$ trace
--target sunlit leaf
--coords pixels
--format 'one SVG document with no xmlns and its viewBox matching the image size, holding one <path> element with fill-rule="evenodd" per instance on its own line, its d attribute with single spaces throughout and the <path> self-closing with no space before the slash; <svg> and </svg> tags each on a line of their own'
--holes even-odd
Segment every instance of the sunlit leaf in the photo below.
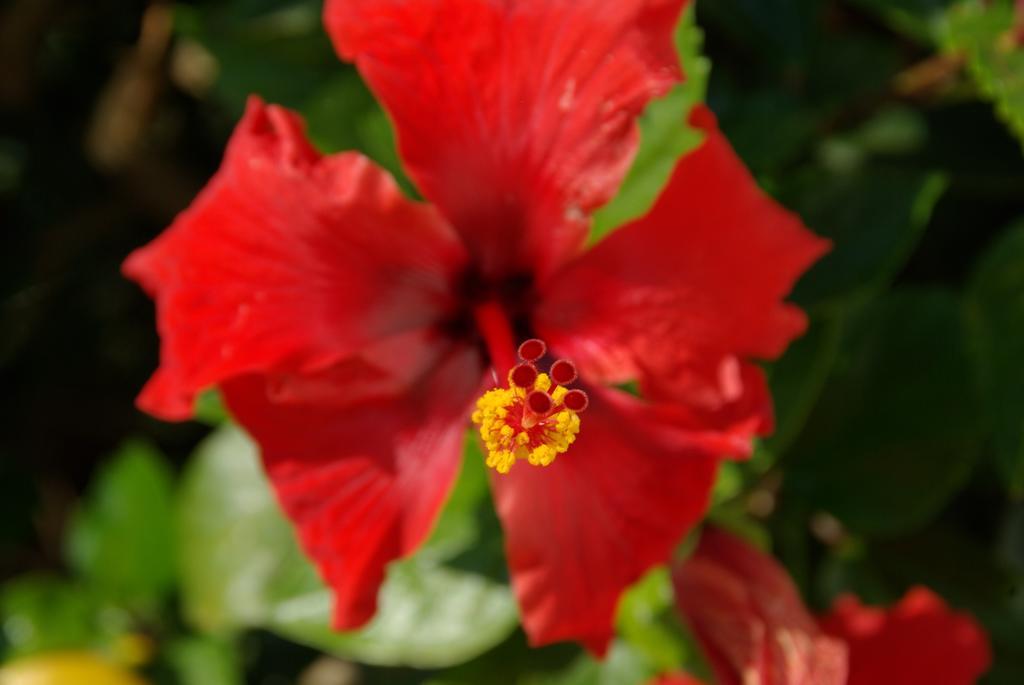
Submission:
<svg viewBox="0 0 1024 685">
<path fill-rule="evenodd" d="M 392 564 L 380 596 L 378 614 L 365 629 L 340 634 L 329 629 L 331 596 L 301 552 L 289 523 L 283 518 L 261 470 L 253 444 L 237 428 L 226 426 L 213 435 L 198 451 L 186 475 L 179 503 L 180 542 L 186 615 L 199 627 L 209 630 L 261 627 L 332 653 L 370 663 L 431 667 L 463 662 L 503 640 L 518 622 L 515 603 L 507 587 L 478 574 L 446 567 L 444 561 L 475 542 L 475 498 L 486 492 L 475 479 L 484 477 L 469 467 L 466 480 L 456 490 L 451 508 L 442 516 L 431 542 L 413 558 Z"/>
<path fill-rule="evenodd" d="M 685 665 L 692 671 L 694 664 L 700 660 L 692 643 L 682 627 L 675 605 L 674 594 L 668 568 L 661 566 L 652 570 L 625 592 L 619 604 L 616 621 L 617 631 L 623 641 L 641 657 L 647 668 L 655 673 L 669 672 L 681 669 Z"/>
</svg>

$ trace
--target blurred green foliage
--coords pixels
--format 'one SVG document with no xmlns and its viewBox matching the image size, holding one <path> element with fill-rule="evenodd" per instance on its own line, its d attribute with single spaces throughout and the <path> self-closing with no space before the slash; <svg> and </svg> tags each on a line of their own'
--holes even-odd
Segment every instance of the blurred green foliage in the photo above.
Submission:
<svg viewBox="0 0 1024 685">
<path fill-rule="evenodd" d="M 994 102 L 997 113 L 1019 137 L 1024 137 L 1024 51 L 1020 50 L 1021 24 L 1014 28 L 1014 9 L 1010 0 L 1004 0 L 988 3 L 976 0 L 960 4 L 949 10 L 943 43 L 948 51 L 963 54 L 974 77 L 985 96 Z"/>
<path fill-rule="evenodd" d="M 981 365 L 986 410 L 994 423 L 994 451 L 996 462 L 1011 490 L 1018 496 L 1024 495 L 1024 363 L 1024 337 L 1018 333 L 1024 330 L 1024 223 L 1019 222 L 1007 229 L 978 262 L 969 287 L 976 357 Z"/>
<path fill-rule="evenodd" d="M 329 597 L 269 492 L 251 441 L 230 424 L 214 392 L 203 397 L 199 423 L 168 427 L 131 411 L 131 398 L 156 363 L 150 304 L 115 272 L 124 254 L 161 230 L 214 171 L 224 142 L 250 94 L 300 110 L 322 150 L 360 149 L 397 175 L 408 192 L 388 119 L 352 67 L 338 62 L 320 25 L 318 0 L 231 0 L 174 4 L 163 50 L 146 73 L 153 82 L 142 133 L 121 161 L 101 161 L 89 148 L 99 101 L 117 94 L 116 75 L 146 51 L 139 4 L 120 0 L 75 4 L 11 0 L 0 9 L 10 70 L 0 83 L 0 210 L 6 227 L 0 262 L 0 407 L 6 420 L 0 451 L 0 659 L 82 647 L 125 659 L 126 639 L 153 646 L 142 670 L 155 683 L 198 685 L 298 682 L 325 655 L 355 663 L 362 683 L 630 685 L 679 666 L 706 676 L 700 655 L 674 612 L 667 570 L 655 568 L 623 597 L 611 656 L 599 663 L 571 644 L 529 650 L 518 624 L 483 466 L 472 439 L 457 487 L 431 539 L 418 554 L 391 567 L 377 618 L 362 631 L 339 634 L 328 629 Z M 800 282 L 793 297 L 809 314 L 809 332 L 768 368 L 779 425 L 749 462 L 724 467 L 709 517 L 757 539 L 784 560 L 809 600 L 821 608 L 841 591 L 855 591 L 870 602 L 889 602 L 921 582 L 978 616 L 992 635 L 997 658 L 986 684 L 1024 683 L 1024 156 L 1024 52 L 1010 0 L 699 0 L 676 32 L 687 81 L 650 107 L 641 120 L 641 148 L 619 196 L 596 215 L 594 240 L 649 209 L 678 157 L 701 142 L 685 120 L 694 104 L 706 101 L 762 186 L 834 243 L 832 251 Z"/>
<path fill-rule="evenodd" d="M 103 466 L 80 508 L 72 518 L 67 535 L 67 558 L 72 570 L 98 592 L 126 605 L 155 609 L 174 587 L 175 575 L 174 542 L 177 536 L 173 524 L 173 480 L 167 465 L 154 449 L 142 443 L 128 443 Z"/>
<path fill-rule="evenodd" d="M 805 503 L 828 510 L 854 531 L 867 534 L 890 535 L 914 529 L 932 518 L 964 484 L 979 454 L 983 432 L 976 378 L 968 351 L 962 303 L 945 290 L 920 288 L 897 291 L 873 302 L 849 326 L 844 344 L 803 433 L 786 456 L 786 486 Z"/>
</svg>

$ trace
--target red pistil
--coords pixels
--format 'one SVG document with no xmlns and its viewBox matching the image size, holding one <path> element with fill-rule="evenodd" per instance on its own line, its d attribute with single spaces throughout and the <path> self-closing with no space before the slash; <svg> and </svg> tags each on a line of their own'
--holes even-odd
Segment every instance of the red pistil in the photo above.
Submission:
<svg viewBox="0 0 1024 685">
<path fill-rule="evenodd" d="M 589 398 L 584 390 L 572 389 L 562 395 L 557 407 L 553 396 L 558 386 L 565 387 L 579 379 L 576 365 L 565 359 L 556 360 L 548 371 L 553 385 L 546 391 L 532 390 L 539 374 L 534 362 L 547 353 L 546 343 L 539 339 L 529 339 L 520 344 L 517 350 L 521 361 L 505 373 L 511 385 L 528 391 L 523 408 L 522 424 L 524 428 L 531 428 L 562 406 L 578 414 L 586 410 L 589 404 Z M 505 339 L 507 320 L 497 303 L 487 303 L 477 309 L 477 319 L 489 348 L 493 349 L 492 340 L 498 344 Z M 497 358 L 492 350 L 492 360 Z M 511 330 L 507 329 L 510 338 Z"/>
<path fill-rule="evenodd" d="M 542 417 L 547 415 L 554 407 L 554 403 L 549 394 L 538 390 L 534 390 L 526 397 L 526 407 L 533 413 Z"/>
<path fill-rule="evenodd" d="M 578 374 L 575 365 L 570 361 L 563 359 L 555 361 L 550 370 L 550 376 L 553 381 L 559 385 L 567 385 L 577 380 Z"/>
<path fill-rule="evenodd" d="M 534 338 L 524 341 L 518 348 L 519 357 L 525 361 L 534 362 L 543 357 L 547 350 L 546 344 L 542 340 Z"/>
<path fill-rule="evenodd" d="M 563 403 L 565 407 L 577 413 L 585 411 L 589 404 L 589 399 L 587 395 L 584 391 L 577 389 L 572 389 L 567 393 L 563 399 Z"/>
<path fill-rule="evenodd" d="M 483 338 L 490 356 L 492 365 L 496 372 L 500 383 L 504 382 L 512 368 L 516 365 L 514 336 L 507 316 L 501 305 L 496 300 L 488 300 L 475 307 L 473 313 L 479 332 Z"/>
<path fill-rule="evenodd" d="M 527 395 L 521 422 L 522 428 L 528 430 L 538 425 L 551 412 L 554 407 L 554 402 L 546 392 L 535 390 Z"/>
<path fill-rule="evenodd" d="M 538 374 L 537 368 L 530 363 L 521 363 L 512 369 L 511 378 L 511 382 L 516 386 L 522 388 L 532 388 L 537 378 Z"/>
<path fill-rule="evenodd" d="M 587 394 L 579 389 L 570 389 L 563 384 L 577 379 L 576 367 L 568 360 L 558 360 L 551 366 L 551 375 L 539 373 L 532 358 L 546 353 L 546 345 L 540 340 L 532 339 L 519 346 L 518 350 L 523 359 L 507 373 L 508 387 L 489 390 L 478 401 L 471 420 L 480 428 L 480 435 L 487 449 L 487 465 L 503 474 L 508 472 L 518 459 L 525 459 L 535 466 L 549 466 L 558 455 L 565 453 L 576 439 L 580 429 L 579 412 L 588 406 Z"/>
<path fill-rule="evenodd" d="M 556 410 L 555 401 L 552 397 L 557 387 L 564 387 L 578 380 L 578 372 L 574 363 L 566 359 L 558 359 L 550 366 L 549 375 L 553 383 L 546 393 L 536 390 L 527 395 L 525 404 L 524 423 L 529 423 L 531 427 L 544 417 Z M 519 356 L 523 361 L 513 369 L 510 381 L 516 386 L 522 388 L 530 388 L 538 375 L 534 362 L 541 358 L 548 350 L 545 342 L 537 338 L 527 340 L 520 344 L 518 351 Z M 589 405 L 589 398 L 585 391 L 578 389 L 571 389 L 563 395 L 559 405 L 577 413 L 585 411 Z"/>
</svg>

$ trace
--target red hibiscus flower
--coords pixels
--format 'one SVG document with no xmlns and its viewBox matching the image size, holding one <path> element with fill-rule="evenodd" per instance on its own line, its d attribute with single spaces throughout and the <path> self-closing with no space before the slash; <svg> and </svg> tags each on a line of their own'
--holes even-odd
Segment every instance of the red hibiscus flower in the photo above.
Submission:
<svg viewBox="0 0 1024 685">
<path fill-rule="evenodd" d="M 838 599 L 830 614 L 816 621 L 810 616 L 789 576 L 777 561 L 734 537 L 718 530 L 706 529 L 694 554 L 673 572 L 678 606 L 704 649 L 720 685 L 970 685 L 989 668 L 991 657 L 987 635 L 970 615 L 952 612 L 941 599 L 925 588 L 914 588 L 896 605 L 888 610 L 866 607 L 851 595 Z"/>
<path fill-rule="evenodd" d="M 471 414 L 486 446 L 513 584 L 533 644 L 576 638 L 600 654 L 610 640 L 614 610 L 622 590 L 668 553 L 704 511 L 719 458 L 746 456 L 751 436 L 771 430 L 770 403 L 763 375 L 750 359 L 775 357 L 806 325 L 801 311 L 781 301 L 796 279 L 827 247 L 760 192 L 703 108 L 693 119 L 707 133 L 703 146 L 680 162 L 652 211 L 584 251 L 591 213 L 612 198 L 637 148 L 639 112 L 682 77 L 670 37 L 685 0 L 339 0 L 326 3 L 325 22 L 341 56 L 354 61 L 393 119 L 406 169 L 431 205 L 409 201 L 386 173 L 355 152 L 322 157 L 308 144 L 298 116 L 253 98 L 228 147 L 222 167 L 204 191 L 161 237 L 128 258 L 124 271 L 156 298 L 162 343 L 160 367 L 139 398 L 141 408 L 170 420 L 190 417 L 197 391 L 218 385 L 235 417 L 260 443 L 267 473 L 305 548 L 335 593 L 335 626 L 357 628 L 372 616 L 387 563 L 414 551 L 428 534 L 458 472 L 464 432 Z M 632 379 L 643 390 L 643 400 L 612 387 Z"/>
</svg>

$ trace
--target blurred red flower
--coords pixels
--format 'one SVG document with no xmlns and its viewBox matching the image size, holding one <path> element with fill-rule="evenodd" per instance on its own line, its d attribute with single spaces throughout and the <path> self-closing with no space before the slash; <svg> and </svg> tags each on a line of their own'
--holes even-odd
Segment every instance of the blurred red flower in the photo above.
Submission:
<svg viewBox="0 0 1024 685">
<path fill-rule="evenodd" d="M 673 571 L 678 607 L 704 649 L 719 685 L 971 685 L 989 668 L 991 657 L 987 634 L 970 615 L 951 611 L 941 598 L 924 588 L 914 588 L 898 603 L 888 610 L 863 606 L 854 596 L 839 597 L 830 614 L 816 621 L 810 616 L 788 574 L 777 561 L 735 537 L 713 528 L 705 531 L 694 554 Z"/>
<path fill-rule="evenodd" d="M 679 609 L 703 647 L 720 685 L 841 685 L 847 681 L 847 650 L 843 643 L 824 634 L 804 605 L 795 586 L 783 567 L 773 559 L 735 537 L 711 528 L 705 530 L 693 555 L 674 570 L 673 577 Z"/>
<path fill-rule="evenodd" d="M 911 588 L 897 604 L 887 610 L 862 605 L 856 597 L 847 595 L 837 599 L 830 613 L 821 619 L 821 626 L 826 633 L 842 640 L 849 646 L 849 685 L 869 685 L 889 683 L 904 685 L 971 685 L 987 671 L 992 661 L 988 638 L 982 627 L 969 615 L 951 611 L 944 601 L 925 587 Z"/>
<path fill-rule="evenodd" d="M 321 157 L 306 140 L 298 115 L 253 99 L 229 144 L 222 167 L 203 192 L 163 235 L 128 258 L 123 269 L 157 300 L 161 365 L 139 398 L 140 407 L 164 419 L 187 419 L 198 391 L 218 385 L 232 411 L 260 444 L 267 473 L 306 550 L 334 591 L 336 627 L 357 628 L 373 615 L 386 564 L 413 551 L 426 538 L 457 475 L 467 418 L 475 401 L 515 364 L 517 342 L 539 336 L 550 346 L 535 364 L 572 359 L 552 376 L 566 384 L 577 374 L 590 406 L 581 424 L 585 395 L 549 387 L 530 362 L 524 383 L 484 395 L 474 416 L 497 472 L 491 480 L 526 631 L 534 645 L 575 638 L 601 654 L 611 637 L 613 612 L 622 590 L 668 553 L 704 512 L 719 458 L 747 456 L 751 437 L 771 430 L 771 406 L 763 375 L 750 359 L 776 357 L 806 326 L 802 312 L 782 301 L 797 277 L 827 248 L 795 218 L 761 193 L 703 108 L 692 119 L 707 135 L 700 149 L 681 160 L 652 211 L 584 251 L 592 212 L 615 194 L 639 142 L 635 120 L 650 99 L 666 92 L 681 76 L 671 36 L 685 0 L 373 0 L 327 1 L 324 20 L 341 56 L 354 61 L 395 122 L 404 166 L 431 205 L 408 201 L 388 174 L 356 152 Z M 611 387 L 630 379 L 643 390 L 644 400 Z"/>
</svg>

